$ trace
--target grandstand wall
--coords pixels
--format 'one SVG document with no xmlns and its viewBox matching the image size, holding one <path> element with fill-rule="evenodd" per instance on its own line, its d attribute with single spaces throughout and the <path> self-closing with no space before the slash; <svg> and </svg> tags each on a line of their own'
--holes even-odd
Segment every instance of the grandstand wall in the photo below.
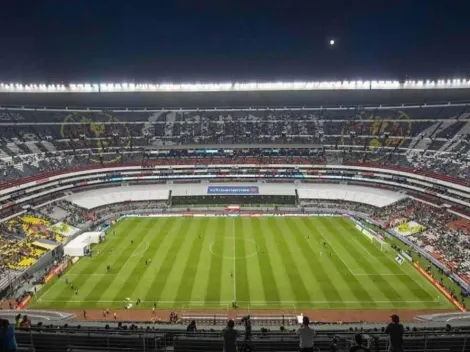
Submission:
<svg viewBox="0 0 470 352">
<path fill-rule="evenodd" d="M 0 184 L 0 208 L 3 221 L 62 199 L 91 209 L 113 203 L 144 200 L 168 201 L 171 197 L 206 196 L 208 187 L 258 187 L 260 194 L 271 195 L 299 196 L 299 200 L 320 199 L 362 202 L 382 207 L 414 194 L 433 202 L 444 212 L 464 211 L 470 209 L 470 184 L 464 172 L 450 174 L 431 172 L 432 168 L 408 168 L 394 165 L 393 159 L 408 158 L 408 153 L 425 153 L 429 149 L 437 154 L 445 145 L 456 140 L 455 135 L 469 125 L 470 105 L 465 102 L 469 89 L 415 90 L 360 91 L 250 92 L 186 93 L 20 94 L 0 93 L 0 128 L 8 137 L 2 147 L 9 155 L 1 157 L 20 171 L 28 176 L 28 166 L 33 177 L 12 180 Z M 209 134 L 208 143 L 200 130 L 193 139 L 185 134 L 184 122 L 178 121 L 188 116 L 196 121 L 216 119 L 220 111 L 226 111 L 220 122 L 228 129 L 240 124 L 233 134 L 241 133 L 251 123 L 258 124 L 254 117 L 276 130 L 277 138 L 272 140 L 263 127 L 251 137 L 233 140 L 244 143 L 217 142 L 217 133 Z M 219 207 L 191 209 L 169 207 L 164 210 L 139 208 L 114 212 L 88 220 L 68 241 L 97 226 L 104 227 L 124 215 L 199 216 L 210 214 L 227 215 L 226 209 Z M 240 207 L 241 214 L 259 216 L 263 212 L 274 214 L 322 213 L 351 214 L 371 224 L 381 226 L 365 213 L 339 208 L 329 211 L 312 206 Z M 393 233 L 394 238 L 399 238 L 447 273 L 468 290 L 468 285 L 430 254 L 398 233 Z M 61 243 L 55 251 L 50 251 L 27 270 L 27 274 L 51 265 L 63 246 Z M 41 170 L 34 160 L 45 156 L 60 160 L 59 167 L 49 167 L 50 172 L 38 174 L 33 170 Z M 40 144 L 19 132 L 33 122 Z M 151 125 L 160 141 L 150 144 L 142 126 Z M 301 122 L 292 124 L 292 138 L 285 135 L 284 122 L 298 118 Z M 84 130 L 83 134 L 64 133 L 62 129 L 71 127 Z M 167 138 L 165 129 L 175 121 L 174 135 Z M 87 121 L 65 120 L 76 113 Z M 418 101 L 435 102 L 433 107 L 423 104 L 406 105 Z M 110 121 L 93 119 L 93 115 L 110 117 Z M 424 137 L 426 131 L 434 132 L 436 138 Z M 456 153 L 444 151 L 440 154 L 452 158 Z M 132 197 L 138 189 L 145 197 Z M 26 161 L 14 162 L 18 154 Z M 410 123 L 416 113 L 419 123 Z M 80 155 L 66 167 L 68 159 Z M 87 205 L 77 201 L 88 197 Z M 50 141 L 49 131 L 58 141 Z M 351 132 L 357 133 L 361 138 L 352 138 Z M 286 106 L 277 106 L 280 100 Z M 30 105 L 25 108 L 12 105 Z M 404 115 L 406 122 L 398 121 Z M 42 110 L 43 106 L 56 107 Z"/>
<path fill-rule="evenodd" d="M 199 180 L 220 181 L 224 179 L 247 179 L 273 181 L 273 177 L 260 170 L 280 170 L 281 174 L 278 180 L 304 182 L 309 180 L 338 182 L 345 181 L 391 186 L 421 193 L 426 196 L 430 196 L 465 207 L 470 208 L 470 188 L 463 183 L 457 184 L 447 180 L 411 173 L 406 170 L 391 170 L 365 166 L 343 166 L 329 165 L 325 166 L 311 165 L 301 165 L 294 167 L 292 165 L 274 164 L 261 165 L 253 164 L 237 165 L 223 164 L 209 166 L 214 169 L 228 170 L 221 173 L 209 173 L 207 169 L 192 165 L 158 166 L 147 167 L 139 165 L 134 166 L 85 168 L 80 171 L 62 172 L 38 175 L 32 178 L 4 184 L 0 192 L 0 203 L 3 209 L 27 202 L 38 197 L 75 188 L 100 184 L 115 184 L 132 181 L 141 182 L 145 180 L 157 181 L 180 180 Z M 229 172 L 233 167 L 238 168 L 257 169 L 261 171 L 250 174 L 234 173 Z M 325 174 L 326 172 L 338 170 L 339 174 Z M 292 173 L 282 174 L 282 172 L 291 169 Z M 404 178 L 399 180 L 394 180 L 395 175 Z M 344 171 L 349 171 L 350 175 L 345 175 Z M 171 173 L 161 174 L 166 171 Z"/>
</svg>

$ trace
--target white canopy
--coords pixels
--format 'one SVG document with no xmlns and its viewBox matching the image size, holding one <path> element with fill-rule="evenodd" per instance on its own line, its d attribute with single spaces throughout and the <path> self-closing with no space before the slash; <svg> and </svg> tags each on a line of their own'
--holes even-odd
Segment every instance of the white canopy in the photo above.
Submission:
<svg viewBox="0 0 470 352">
<path fill-rule="evenodd" d="M 349 185 L 317 184 L 303 184 L 298 186 L 298 195 L 301 200 L 309 199 L 322 200 L 341 200 L 354 202 L 368 204 L 378 207 L 383 207 L 407 197 L 407 195 L 392 191 L 362 186 Z"/>
<path fill-rule="evenodd" d="M 88 241 L 91 245 L 91 243 L 97 244 L 95 243 L 99 243 L 100 239 L 100 238 L 105 236 L 105 232 L 101 231 L 96 231 L 98 232 L 86 232 L 81 235 L 82 236 L 86 236 L 88 237 Z"/>
<path fill-rule="evenodd" d="M 93 208 L 109 204 L 119 203 L 133 201 L 149 201 L 162 200 L 160 201 L 168 200 L 169 196 L 169 188 L 157 188 L 149 186 L 139 188 L 130 186 L 128 187 L 115 187 L 100 189 L 100 191 L 93 190 L 93 192 L 86 191 L 78 193 L 68 197 L 68 200 L 85 209 L 93 209 Z"/>
<path fill-rule="evenodd" d="M 90 245 L 93 243 L 99 243 L 99 237 L 104 236 L 104 232 L 87 232 L 78 236 L 74 239 L 64 246 L 64 254 L 73 257 L 78 257 L 85 256 L 85 254 L 89 249 Z"/>
</svg>

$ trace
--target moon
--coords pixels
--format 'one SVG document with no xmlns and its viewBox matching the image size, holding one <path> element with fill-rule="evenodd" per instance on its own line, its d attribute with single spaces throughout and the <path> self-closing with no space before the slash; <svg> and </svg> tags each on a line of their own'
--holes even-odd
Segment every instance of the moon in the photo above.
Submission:
<svg viewBox="0 0 470 352">
<path fill-rule="evenodd" d="M 329 43 L 332 47 L 335 43 L 335 40 L 333 39 L 332 38 L 329 42 Z"/>
</svg>

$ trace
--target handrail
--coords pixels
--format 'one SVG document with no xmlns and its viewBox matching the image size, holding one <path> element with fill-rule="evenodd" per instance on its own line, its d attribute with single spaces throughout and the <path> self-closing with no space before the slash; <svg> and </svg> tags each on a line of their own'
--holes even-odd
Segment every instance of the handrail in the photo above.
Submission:
<svg viewBox="0 0 470 352">
<path fill-rule="evenodd" d="M 147 332 L 158 334 L 165 333 L 170 333 L 174 336 L 195 336 L 195 333 L 189 333 L 185 331 L 186 326 L 181 324 L 168 327 L 167 323 L 163 329 L 158 325 L 146 323 L 134 323 L 136 322 L 120 323 L 124 326 L 127 325 L 127 329 L 115 327 L 111 327 L 110 324 L 102 323 L 103 327 L 87 326 L 85 321 L 84 324 L 77 324 L 81 327 L 73 326 L 55 325 L 51 324 L 40 327 L 22 328 L 17 328 L 16 332 L 22 332 L 43 333 L 47 332 L 52 333 L 70 332 L 79 333 L 98 333 L 121 334 L 137 334 Z M 457 330 L 448 331 L 443 328 L 433 328 L 423 327 L 414 331 L 410 330 L 405 331 L 404 336 L 424 336 L 428 335 L 455 336 L 464 336 L 470 334 L 470 328 L 461 327 Z M 311 324 L 312 328 L 316 329 L 317 335 L 330 335 L 333 333 L 339 336 L 349 336 L 358 332 L 352 331 L 341 328 L 341 325 L 333 325 L 335 327 L 328 329 L 332 326 L 328 324 L 325 329 L 319 329 L 324 324 Z M 253 328 L 251 333 L 255 336 L 274 337 L 281 337 L 291 336 L 297 338 L 295 332 L 289 331 L 282 332 L 278 331 L 272 331 L 264 332 Z M 218 326 L 202 326 L 196 336 L 220 336 L 220 332 L 225 326 Z M 374 328 L 362 329 L 362 332 L 372 336 L 387 336 L 385 333 Z M 236 325 L 235 329 L 243 333 L 244 329 L 243 325 Z M 133 325 L 138 329 L 134 330 L 130 329 L 129 325 Z M 116 325 L 116 323 L 111 323 L 111 325 Z M 385 327 L 387 323 L 382 324 Z M 208 330 L 204 330 L 204 327 Z"/>
</svg>

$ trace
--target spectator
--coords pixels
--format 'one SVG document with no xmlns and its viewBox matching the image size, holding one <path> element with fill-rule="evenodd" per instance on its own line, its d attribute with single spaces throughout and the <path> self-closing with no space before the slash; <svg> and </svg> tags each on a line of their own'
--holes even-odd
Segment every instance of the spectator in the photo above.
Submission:
<svg viewBox="0 0 470 352">
<path fill-rule="evenodd" d="M 24 315 L 22 320 L 20 324 L 20 328 L 24 329 L 26 328 L 30 328 L 31 326 L 31 324 L 29 320 L 27 315 Z"/>
<path fill-rule="evenodd" d="M 8 320 L 2 320 L 4 319 L 0 320 L 0 351 L 5 352 L 15 352 L 17 347 L 15 336 L 14 326 L 10 324 Z"/>
<path fill-rule="evenodd" d="M 15 324 L 16 328 L 19 328 L 21 323 L 21 314 L 17 314 L 15 318 Z"/>
<path fill-rule="evenodd" d="M 361 334 L 356 334 L 354 337 L 355 342 L 356 344 L 350 348 L 349 352 L 357 352 L 359 351 L 370 352 L 370 349 L 367 347 L 363 345 L 365 341 L 364 342 L 363 338 Z"/>
<path fill-rule="evenodd" d="M 309 327 L 309 318 L 306 316 L 303 317 L 303 322 L 301 326 L 297 331 L 297 334 L 300 338 L 300 342 L 299 346 L 301 352 L 313 352 L 314 341 L 315 331 Z"/>
<path fill-rule="evenodd" d="M 223 351 L 226 352 L 236 352 L 237 348 L 236 347 L 236 342 L 238 334 L 237 330 L 234 329 L 234 322 L 233 320 L 229 320 L 226 328 L 222 330 L 221 334 L 223 337 L 224 341 L 224 345 Z"/>
<path fill-rule="evenodd" d="M 404 329 L 403 325 L 399 321 L 399 317 L 394 313 L 391 317 L 392 322 L 388 324 L 384 332 L 389 335 L 390 341 L 389 352 L 399 352 L 403 351 L 403 341 Z"/>
<path fill-rule="evenodd" d="M 187 327 L 187 332 L 197 332 L 197 329 L 195 320 L 192 320 L 188 326 Z"/>
</svg>

